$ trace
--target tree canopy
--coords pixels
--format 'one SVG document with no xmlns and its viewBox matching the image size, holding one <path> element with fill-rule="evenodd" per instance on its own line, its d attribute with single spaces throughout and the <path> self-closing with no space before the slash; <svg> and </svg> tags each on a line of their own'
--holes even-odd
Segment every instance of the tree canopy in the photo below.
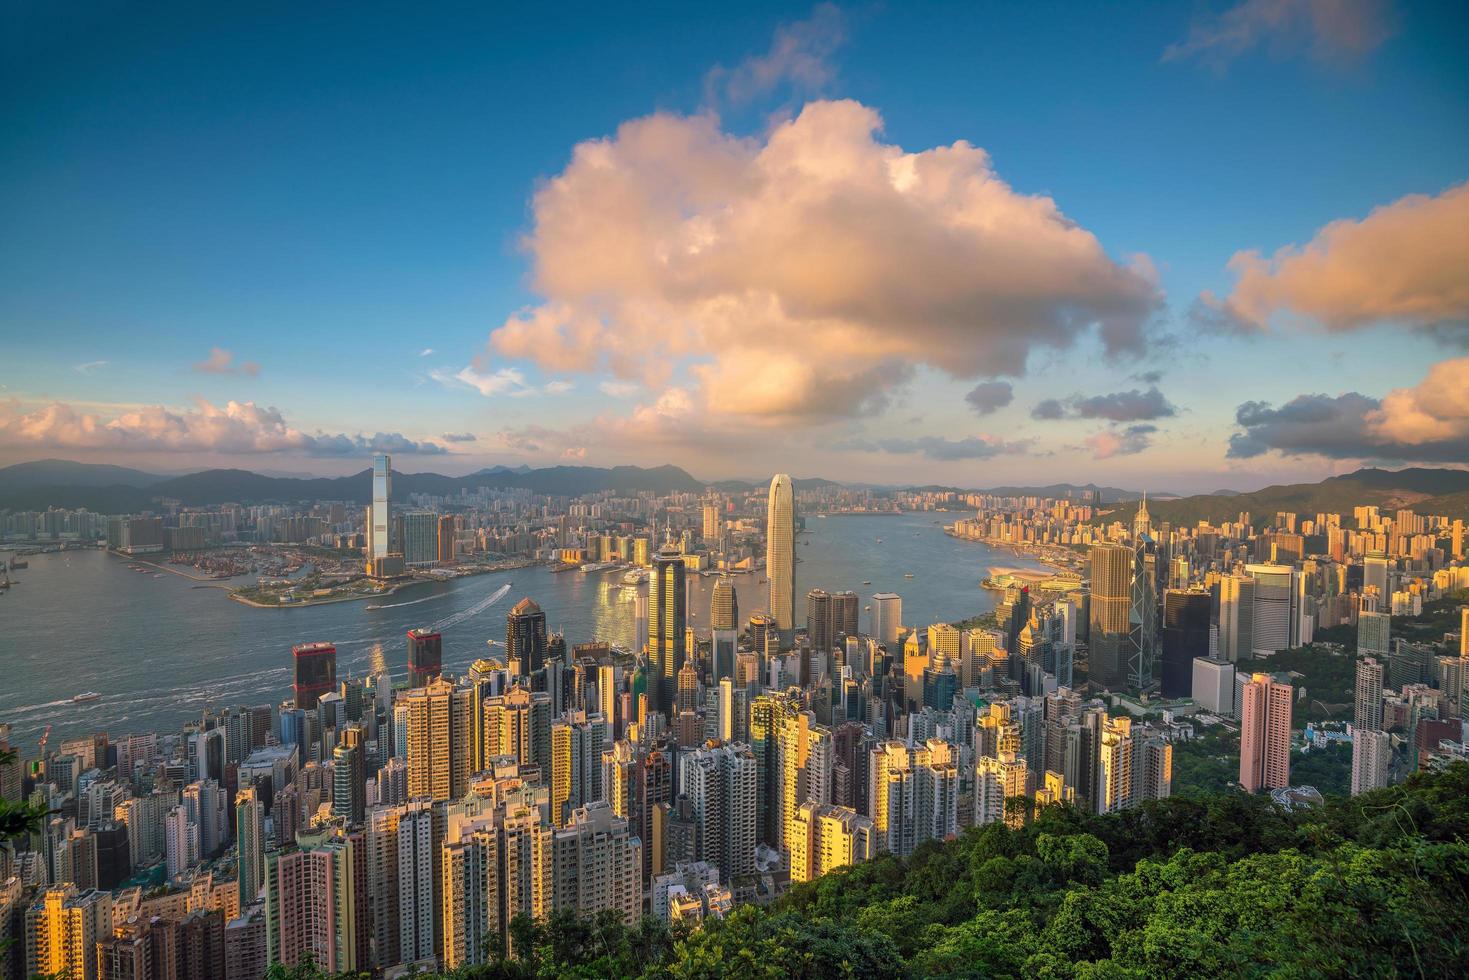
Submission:
<svg viewBox="0 0 1469 980">
<path fill-rule="evenodd" d="M 558 914 L 542 924 L 518 919 L 512 930 L 513 957 L 496 950 L 488 964 L 453 971 L 452 980 L 571 977 L 639 977 L 655 980 L 734 978 L 1022 977 L 1067 978 L 1287 975 L 1460 975 L 1469 952 L 1469 764 L 1457 763 L 1440 773 L 1418 773 L 1401 785 L 1288 813 L 1264 797 L 1234 793 L 1158 801 L 1116 815 L 1092 816 L 1063 805 L 1044 808 L 1023 828 L 995 824 L 970 830 L 957 840 L 922 845 L 910 858 L 884 856 L 798 886 L 769 908 L 744 907 L 695 929 Z M 308 969 L 272 973 L 272 980 L 317 980 L 321 975 Z"/>
</svg>

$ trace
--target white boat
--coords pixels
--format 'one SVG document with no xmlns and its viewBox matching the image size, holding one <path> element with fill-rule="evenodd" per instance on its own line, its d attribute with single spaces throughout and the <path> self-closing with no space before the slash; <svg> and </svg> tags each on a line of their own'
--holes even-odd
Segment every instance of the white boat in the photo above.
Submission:
<svg viewBox="0 0 1469 980">
<path fill-rule="evenodd" d="M 99 693 L 95 692 L 85 692 L 71 697 L 71 703 L 77 704 L 98 701 L 103 696 Z"/>
</svg>

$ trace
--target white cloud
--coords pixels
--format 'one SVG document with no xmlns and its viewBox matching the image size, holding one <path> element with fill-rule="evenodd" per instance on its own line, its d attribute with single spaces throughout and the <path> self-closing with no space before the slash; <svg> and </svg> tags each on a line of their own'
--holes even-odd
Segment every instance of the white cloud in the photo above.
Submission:
<svg viewBox="0 0 1469 980">
<path fill-rule="evenodd" d="M 131 408 L 110 418 L 59 401 L 26 413 L 18 400 L 0 403 L 0 446 L 14 448 L 104 449 L 118 451 L 151 451 L 234 454 L 293 453 L 316 456 L 354 455 L 378 451 L 432 455 L 448 451 L 433 443 L 413 440 L 399 433 L 349 434 L 307 433 L 289 424 L 278 409 L 233 400 L 221 407 L 200 398 L 193 409 L 173 409 L 160 405 Z"/>
<path fill-rule="evenodd" d="M 419 352 L 418 357 L 426 357 L 431 355 L 435 353 L 435 350 L 432 348 L 424 348 Z"/>
<path fill-rule="evenodd" d="M 1464 333 L 1469 320 L 1469 185 L 1466 181 L 1435 196 L 1411 195 L 1375 210 L 1362 220 L 1344 219 L 1327 224 L 1306 245 L 1283 247 L 1267 258 L 1254 251 L 1236 252 L 1228 265 L 1238 278 L 1232 293 L 1224 300 L 1207 293 L 1200 298 L 1205 309 L 1231 327 L 1249 330 L 1264 329 L 1275 314 L 1291 314 L 1313 321 L 1332 331 L 1346 331 L 1384 322 Z"/>
<path fill-rule="evenodd" d="M 428 372 L 431 378 L 446 387 L 468 387 L 476 390 L 485 397 L 505 396 L 518 398 L 562 394 L 574 388 L 574 383 L 567 380 L 553 380 L 542 386 L 529 384 L 523 372 L 513 367 L 507 367 L 492 371 L 485 371 L 473 365 L 469 365 L 456 372 L 446 369 L 438 369 Z"/>
<path fill-rule="evenodd" d="M 95 360 L 74 365 L 73 370 L 80 374 L 88 374 L 109 364 L 110 362 L 106 360 Z"/>
<path fill-rule="evenodd" d="M 1138 350 L 1146 322 L 1161 301 L 1149 262 L 1118 263 L 1048 197 L 1019 194 L 995 174 L 986 152 L 963 141 L 914 154 L 877 140 L 878 113 L 853 101 L 814 102 L 758 140 L 724 134 L 713 117 L 658 114 L 623 124 L 615 137 L 580 144 L 568 168 L 542 186 L 534 201 L 535 227 L 526 240 L 542 304 L 511 317 L 489 337 L 493 356 L 530 361 L 550 372 L 611 372 L 618 383 L 639 382 L 657 394 L 683 369 L 678 388 L 706 418 L 703 423 L 832 419 L 872 413 L 923 364 L 957 377 L 1020 375 L 1033 348 L 1069 346 L 1092 334 L 1112 353 Z"/>
</svg>

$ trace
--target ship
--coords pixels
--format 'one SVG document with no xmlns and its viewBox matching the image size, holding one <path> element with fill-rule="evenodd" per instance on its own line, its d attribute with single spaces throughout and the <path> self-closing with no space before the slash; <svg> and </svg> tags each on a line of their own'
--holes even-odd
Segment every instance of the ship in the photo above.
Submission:
<svg viewBox="0 0 1469 980">
<path fill-rule="evenodd" d="M 905 579 L 914 579 L 914 573 L 905 573 L 904 576 Z"/>
<path fill-rule="evenodd" d="M 70 699 L 71 703 L 76 704 L 87 703 L 97 701 L 101 699 L 102 695 L 96 692 L 85 692 L 75 695 Z"/>
<path fill-rule="evenodd" d="M 869 580 L 864 580 L 861 584 L 864 586 L 869 586 L 873 583 Z"/>
</svg>

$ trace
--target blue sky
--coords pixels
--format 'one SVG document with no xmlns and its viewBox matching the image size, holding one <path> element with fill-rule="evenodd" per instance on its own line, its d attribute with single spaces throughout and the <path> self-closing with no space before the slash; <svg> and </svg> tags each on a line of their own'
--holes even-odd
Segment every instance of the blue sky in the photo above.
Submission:
<svg viewBox="0 0 1469 980">
<path fill-rule="evenodd" d="M 54 455 L 177 469 L 224 463 L 271 470 L 342 472 L 362 465 L 322 436 L 400 433 L 406 444 L 455 454 L 399 458 L 399 468 L 464 472 L 492 462 L 681 463 L 700 476 L 754 475 L 782 467 L 856 479 L 967 483 L 1102 479 L 1188 490 L 1316 477 L 1370 460 L 1444 462 L 1463 431 L 1453 410 L 1427 407 L 1448 437 L 1390 439 L 1380 419 L 1359 453 L 1284 437 L 1250 456 L 1226 456 L 1238 405 L 1357 391 L 1372 401 L 1420 385 L 1433 365 L 1463 357 L 1462 309 L 1432 296 L 1433 317 L 1371 316 L 1347 329 L 1320 311 L 1269 307 L 1270 329 L 1257 338 L 1202 328 L 1188 313 L 1202 291 L 1231 296 L 1230 256 L 1308 242 L 1325 226 L 1417 194 L 1435 198 L 1469 178 L 1469 75 L 1460 56 L 1469 16 L 1462 4 L 1367 5 L 1368 42 L 1342 46 L 1292 0 L 1252 1 L 1265 15 L 1239 51 L 1164 55 L 1170 46 L 1229 28 L 1232 4 L 1098 4 L 743 5 L 733 10 L 569 4 L 545 9 L 299 5 L 7 5 L 0 41 L 0 210 L 8 230 L 0 239 L 1 463 Z M 535 281 L 538 253 L 521 245 L 541 224 L 531 197 L 567 172 L 574 147 L 652 113 L 717 113 L 719 134 L 759 142 L 810 102 L 850 98 L 882 115 L 879 143 L 913 153 L 968 140 L 1017 195 L 1045 195 L 1120 267 L 1146 254 L 1162 301 L 1147 316 L 1148 340 L 1109 359 L 1086 330 L 1056 350 L 1034 346 L 1008 405 L 980 417 L 963 400 L 984 368 L 951 374 L 941 355 L 916 356 L 904 383 L 877 382 L 881 402 L 822 416 L 712 408 L 690 365 L 724 355 L 693 345 L 665 372 L 565 369 L 485 344 L 515 312 L 557 301 Z M 1174 411 L 1166 417 L 1032 419 L 1038 401 L 1147 389 L 1155 383 Z M 674 388 L 712 432 L 683 423 L 648 436 L 624 423 Z M 276 410 L 211 427 L 195 425 L 198 399 Z M 165 420 L 99 438 L 77 434 L 158 405 Z M 473 363 L 480 379 L 509 370 L 515 379 L 487 395 L 451 378 Z M 727 81 L 762 58 L 773 78 L 738 92 Z M 198 371 L 215 347 L 232 352 L 228 373 Z M 1405 290 L 1443 282 L 1415 260 Z M 782 36 L 799 57 L 789 72 L 776 65 Z M 69 409 L 52 426 L 35 415 L 56 402 Z"/>
</svg>

